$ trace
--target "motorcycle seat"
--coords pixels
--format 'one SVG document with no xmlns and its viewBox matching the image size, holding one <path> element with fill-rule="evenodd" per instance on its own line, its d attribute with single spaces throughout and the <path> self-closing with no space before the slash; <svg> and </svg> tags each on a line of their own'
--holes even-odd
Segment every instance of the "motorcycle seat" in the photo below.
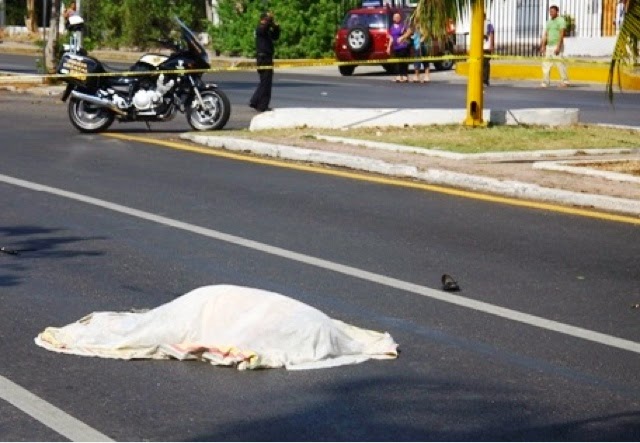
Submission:
<svg viewBox="0 0 640 443">
<path fill-rule="evenodd" d="M 127 72 L 131 70 L 130 67 L 116 67 L 108 65 L 104 62 L 100 62 L 106 72 L 110 73 Z"/>
</svg>

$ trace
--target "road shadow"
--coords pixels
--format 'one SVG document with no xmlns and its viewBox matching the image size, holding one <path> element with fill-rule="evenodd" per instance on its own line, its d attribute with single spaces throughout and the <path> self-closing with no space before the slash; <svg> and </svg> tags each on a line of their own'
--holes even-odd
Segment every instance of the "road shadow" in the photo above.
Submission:
<svg viewBox="0 0 640 443">
<path fill-rule="evenodd" d="M 360 77 L 370 77 L 368 78 L 375 77 L 388 77 L 390 78 L 394 76 L 394 73 L 387 73 L 386 71 L 374 72 L 367 72 L 359 73 L 356 71 L 350 76 L 346 76 L 349 77 L 355 78 Z"/>
<path fill-rule="evenodd" d="M 11 253 L 0 253 L 0 287 L 16 286 L 22 282 L 22 275 L 29 271 L 29 261 L 36 259 L 67 259 L 79 257 L 95 257 L 103 255 L 103 252 L 78 248 L 74 249 L 69 246 L 79 244 L 89 241 L 104 240 L 108 237 L 85 237 L 61 235 L 65 230 L 58 228 L 48 228 L 31 225 L 23 226 L 0 226 L 0 246 Z"/>
<path fill-rule="evenodd" d="M 317 399 L 312 406 L 282 414 L 274 412 L 283 409 L 294 409 L 296 392 L 273 394 L 272 402 L 259 414 L 251 407 L 252 414 L 246 418 L 222 424 L 218 421 L 209 432 L 198 436 L 190 441 L 556 441 L 560 440 L 581 441 L 637 441 L 640 436 L 640 411 L 597 416 L 587 419 L 562 421 L 539 394 L 522 386 L 512 388 L 499 381 L 485 386 L 478 380 L 459 380 L 449 376 L 439 377 L 395 376 L 370 378 L 313 384 L 302 394 L 307 398 Z M 302 372 L 286 376 L 296 379 L 306 377 Z M 341 370 L 336 369 L 337 378 L 342 378 Z M 589 408 L 575 413 L 588 414 Z"/>
<path fill-rule="evenodd" d="M 243 91 L 254 91 L 258 85 L 258 80 L 257 76 L 255 81 L 229 81 L 221 80 L 217 83 L 223 92 L 228 90 Z M 310 83 L 303 80 L 294 82 L 280 79 L 274 76 L 273 84 L 274 88 L 287 88 L 298 89 L 302 88 L 304 89 L 309 88 Z"/>
<path fill-rule="evenodd" d="M 167 129 L 163 127 L 161 122 L 159 122 L 154 125 L 152 124 L 151 128 L 143 127 L 120 127 L 116 130 L 111 130 L 105 133 L 107 134 L 111 133 L 116 134 L 158 134 L 156 135 L 165 134 L 180 134 L 192 131 L 192 129 L 187 125 L 182 129 Z"/>
</svg>

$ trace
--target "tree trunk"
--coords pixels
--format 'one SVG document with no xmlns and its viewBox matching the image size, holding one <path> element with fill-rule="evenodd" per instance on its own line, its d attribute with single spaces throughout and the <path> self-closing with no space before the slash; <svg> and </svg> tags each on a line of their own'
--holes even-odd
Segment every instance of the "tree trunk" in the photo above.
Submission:
<svg viewBox="0 0 640 443">
<path fill-rule="evenodd" d="M 205 0 L 205 12 L 207 19 L 208 20 L 212 22 L 213 20 L 213 15 L 211 5 L 211 0 Z"/>
<path fill-rule="evenodd" d="M 607 84 L 607 92 L 610 100 L 613 101 L 613 88 L 616 81 L 621 85 L 621 67 L 628 67 L 632 68 L 638 63 L 639 53 L 638 43 L 640 39 L 640 0 L 628 0 L 626 6 L 626 10 L 622 24 L 616 42 L 610 64 L 609 74 Z"/>
<path fill-rule="evenodd" d="M 25 19 L 25 24 L 29 32 L 36 33 L 38 29 L 38 25 L 36 17 L 35 4 L 35 0 L 26 0 L 27 10 L 27 16 Z"/>
<path fill-rule="evenodd" d="M 56 72 L 57 58 L 57 51 L 59 34 L 60 2 L 62 0 L 53 0 L 52 2 L 50 20 L 45 51 L 45 68 L 46 72 L 51 74 Z"/>
</svg>

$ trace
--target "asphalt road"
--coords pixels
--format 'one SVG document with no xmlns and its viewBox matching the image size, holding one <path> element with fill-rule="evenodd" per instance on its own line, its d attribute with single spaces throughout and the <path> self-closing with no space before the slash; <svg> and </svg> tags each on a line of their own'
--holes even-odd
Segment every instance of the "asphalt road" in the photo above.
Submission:
<svg viewBox="0 0 640 443">
<path fill-rule="evenodd" d="M 466 108 L 466 78 L 456 75 L 454 71 L 432 72 L 433 83 L 427 85 L 417 84 L 395 84 L 391 82 L 392 76 L 385 74 L 381 67 L 358 67 L 353 77 L 341 77 L 335 67 L 319 67 L 275 72 L 272 107 L 328 107 L 382 108 L 387 107 L 414 108 Z M 517 81 L 495 80 L 492 87 L 485 89 L 484 109 L 500 109 L 573 107 L 579 108 L 581 121 L 589 123 L 604 123 L 639 126 L 640 122 L 640 94 L 636 91 L 626 91 L 616 94 L 614 104 L 610 103 L 605 93 L 604 85 L 599 84 L 575 83 L 569 90 L 547 89 L 538 89 L 539 81 Z M 247 104 L 257 82 L 256 72 L 222 72 L 206 76 L 208 80 L 215 82 L 232 95 L 236 103 L 243 107 Z M 27 73 L 35 71 L 35 57 L 4 54 L 0 54 L 0 71 Z M 114 66 L 124 68 L 129 65 L 120 63 L 108 63 Z"/>
<path fill-rule="evenodd" d="M 640 301 L 640 234 L 636 226 L 515 207 L 401 187 L 179 151 L 105 137 L 81 135 L 68 124 L 65 107 L 54 99 L 4 93 L 0 93 L 0 208 L 0 246 L 24 250 L 19 256 L 0 254 L 0 352 L 3 357 L 0 375 L 101 433 L 117 440 L 636 440 L 640 439 L 639 324 L 640 311 L 629 306 Z M 68 324 L 93 311 L 155 307 L 200 285 L 230 283 L 274 290 L 315 306 L 331 316 L 362 327 L 388 331 L 400 345 L 400 359 L 323 370 L 295 372 L 273 370 L 244 373 L 194 362 L 105 360 L 55 354 L 34 346 L 33 338 L 46 327 Z M 7 402 L 10 392 L 0 390 L 0 440 L 56 441 L 76 426 L 62 419 L 58 433 Z M 273 103 L 302 103 L 324 87 L 315 78 L 283 74 Z M 219 78 L 236 108 L 231 125 L 241 127 L 252 115 L 242 106 L 252 91 L 254 79 L 249 74 Z M 219 239 L 223 233 L 333 263 L 335 270 L 302 262 L 290 254 L 274 255 L 259 247 Z M 459 299 L 436 291 L 442 272 L 453 274 L 463 287 Z M 143 218 L 135 210 L 209 229 L 210 236 Z M 154 137 L 170 138 L 188 127 L 180 116 L 166 126 L 154 125 Z M 362 92 L 364 103 L 376 101 L 353 79 L 334 87 L 337 95 Z M 399 100 L 413 100 L 403 88 L 366 78 Z M 114 125 L 119 133 L 145 135 L 144 125 Z M 57 189 L 99 199 L 91 205 Z M 132 209 L 117 212 L 106 207 L 110 202 Z M 451 95 L 462 87 L 451 85 Z"/>
</svg>

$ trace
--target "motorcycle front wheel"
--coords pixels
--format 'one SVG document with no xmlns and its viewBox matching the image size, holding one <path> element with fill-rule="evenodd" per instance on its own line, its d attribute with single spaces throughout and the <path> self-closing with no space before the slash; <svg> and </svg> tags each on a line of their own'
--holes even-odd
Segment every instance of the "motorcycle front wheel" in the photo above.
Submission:
<svg viewBox="0 0 640 443">
<path fill-rule="evenodd" d="M 210 89 L 199 92 L 204 106 L 201 106 L 196 95 L 190 101 L 186 110 L 186 115 L 188 122 L 193 129 L 200 131 L 215 130 L 223 128 L 229 119 L 231 111 L 231 105 L 229 100 L 225 94 L 221 91 L 216 89 Z"/>
<path fill-rule="evenodd" d="M 77 98 L 71 98 L 68 107 L 68 112 L 70 120 L 75 128 L 84 133 L 94 133 L 106 130 L 113 122 L 115 117 L 111 111 L 103 107 L 100 107 L 93 104 Z"/>
</svg>

